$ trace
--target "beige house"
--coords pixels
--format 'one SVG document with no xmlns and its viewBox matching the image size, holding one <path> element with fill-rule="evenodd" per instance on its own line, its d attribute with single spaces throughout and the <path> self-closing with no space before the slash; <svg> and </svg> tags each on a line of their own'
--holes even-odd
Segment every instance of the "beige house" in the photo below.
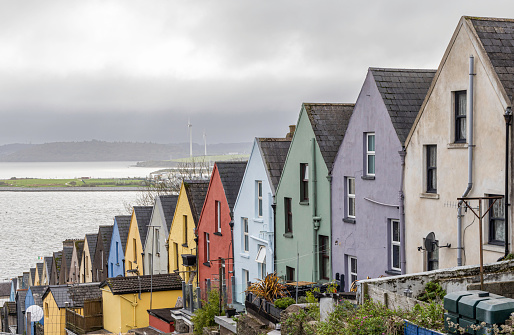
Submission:
<svg viewBox="0 0 514 335">
<path fill-rule="evenodd" d="M 96 249 L 98 234 L 86 234 L 85 236 L 83 250 L 81 257 L 80 264 L 80 274 L 79 283 L 88 283 L 93 282 L 92 265 L 94 261 L 94 257 Z"/>
<path fill-rule="evenodd" d="M 504 115 L 510 107 L 514 90 L 514 20 L 462 17 L 452 37 L 415 122 L 406 141 L 404 181 L 405 207 L 405 251 L 407 272 L 411 273 L 460 265 L 479 264 L 479 224 L 471 210 L 458 210 L 459 204 L 458 198 L 466 194 L 470 197 L 503 196 L 505 192 L 506 136 L 506 124 Z M 505 205 L 502 199 L 496 203 L 483 221 L 484 263 L 494 262 L 505 254 Z M 485 213 L 491 202 L 485 199 L 482 203 Z M 512 229 L 509 224 L 508 240 L 512 240 Z M 478 201 L 472 201 L 471 206 L 478 207 Z"/>
</svg>

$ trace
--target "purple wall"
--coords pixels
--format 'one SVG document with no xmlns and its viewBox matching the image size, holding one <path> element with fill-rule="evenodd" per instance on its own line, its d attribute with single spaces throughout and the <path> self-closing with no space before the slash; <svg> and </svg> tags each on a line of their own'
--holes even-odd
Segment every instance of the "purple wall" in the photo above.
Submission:
<svg viewBox="0 0 514 335">
<path fill-rule="evenodd" d="M 398 197 L 400 184 L 401 168 L 399 152 L 402 146 L 394 129 L 385 105 L 377 88 L 372 74 L 368 71 L 345 136 L 334 164 L 332 188 L 332 258 L 333 276 L 336 277 L 336 273 L 345 274 L 345 290 L 349 290 L 348 263 L 348 256 L 357 257 L 357 279 L 374 278 L 391 273 L 391 246 L 390 219 L 399 220 Z M 375 132 L 375 180 L 361 178 L 365 173 L 365 133 Z M 344 222 L 346 202 L 346 194 L 345 177 L 355 177 L 355 223 Z M 382 203 L 378 204 L 371 201 Z"/>
</svg>

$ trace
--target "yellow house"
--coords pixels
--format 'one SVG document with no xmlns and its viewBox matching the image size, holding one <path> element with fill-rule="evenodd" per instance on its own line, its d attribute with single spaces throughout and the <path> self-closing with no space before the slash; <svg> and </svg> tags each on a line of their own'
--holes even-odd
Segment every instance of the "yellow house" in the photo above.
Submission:
<svg viewBox="0 0 514 335">
<path fill-rule="evenodd" d="M 38 286 L 42 285 L 43 269 L 43 263 L 37 263 L 36 266 L 36 268 L 34 282 L 34 286 Z"/>
<path fill-rule="evenodd" d="M 103 303 L 104 329 L 114 333 L 125 333 L 132 329 L 145 327 L 149 326 L 149 319 L 147 310 L 154 309 L 175 307 L 178 298 L 182 296 L 181 286 L 181 278 L 176 274 L 162 274 L 150 276 L 151 275 L 136 277 L 138 276 L 108 278 L 101 286 Z"/>
<path fill-rule="evenodd" d="M 196 270 L 196 266 L 185 266 L 181 255 L 191 255 L 196 256 L 195 230 L 200 216 L 209 184 L 209 180 L 196 180 L 194 181 L 183 181 L 179 195 L 174 216 L 172 223 L 168 240 L 169 252 L 168 252 L 170 272 L 177 271 L 182 276 L 183 280 L 196 285 Z"/>
<path fill-rule="evenodd" d="M 143 246 L 142 241 L 146 241 L 147 227 L 150 222 L 153 209 L 153 206 L 134 206 L 133 209 L 129 231 L 127 239 L 125 254 L 125 276 L 137 275 L 138 272 L 141 276 L 144 272 L 143 265 Z M 137 274 L 131 270 L 138 270 Z"/>
<path fill-rule="evenodd" d="M 96 249 L 98 234 L 86 234 L 84 242 L 84 249 L 81 257 L 80 264 L 80 274 L 79 283 L 89 283 L 93 281 L 92 265 L 94 261 L 94 257 Z"/>
</svg>

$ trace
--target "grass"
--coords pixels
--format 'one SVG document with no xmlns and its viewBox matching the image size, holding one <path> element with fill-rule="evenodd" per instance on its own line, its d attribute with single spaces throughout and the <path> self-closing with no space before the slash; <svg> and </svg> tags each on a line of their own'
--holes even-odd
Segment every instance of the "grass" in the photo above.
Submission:
<svg viewBox="0 0 514 335">
<path fill-rule="evenodd" d="M 26 178 L 21 179 L 7 179 L 0 180 L 0 187 L 12 187 L 29 188 L 52 187 L 60 188 L 67 187 L 137 187 L 142 186 L 144 179 L 67 179 L 48 179 Z"/>
<path fill-rule="evenodd" d="M 177 159 L 173 159 L 172 161 L 177 162 L 190 162 L 193 160 L 197 162 L 208 161 L 213 161 L 211 162 L 218 161 L 239 160 L 246 160 L 249 158 L 249 154 L 236 154 L 232 155 L 225 155 L 197 156 Z"/>
</svg>

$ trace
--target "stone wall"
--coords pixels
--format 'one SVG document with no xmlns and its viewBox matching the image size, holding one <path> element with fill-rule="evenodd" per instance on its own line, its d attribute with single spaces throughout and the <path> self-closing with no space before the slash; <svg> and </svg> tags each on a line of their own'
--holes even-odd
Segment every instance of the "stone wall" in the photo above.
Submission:
<svg viewBox="0 0 514 335">
<path fill-rule="evenodd" d="M 257 335 L 266 334 L 270 331 L 266 324 L 248 314 L 245 314 L 238 316 L 237 327 L 237 334 L 253 335 Z"/>
<path fill-rule="evenodd" d="M 514 298 L 514 281 L 505 281 L 503 282 L 494 282 L 484 283 L 484 290 L 491 293 L 501 295 L 510 298 Z M 467 287 L 468 290 L 480 290 L 480 283 L 476 283 L 472 284 L 469 284 Z"/>
</svg>

